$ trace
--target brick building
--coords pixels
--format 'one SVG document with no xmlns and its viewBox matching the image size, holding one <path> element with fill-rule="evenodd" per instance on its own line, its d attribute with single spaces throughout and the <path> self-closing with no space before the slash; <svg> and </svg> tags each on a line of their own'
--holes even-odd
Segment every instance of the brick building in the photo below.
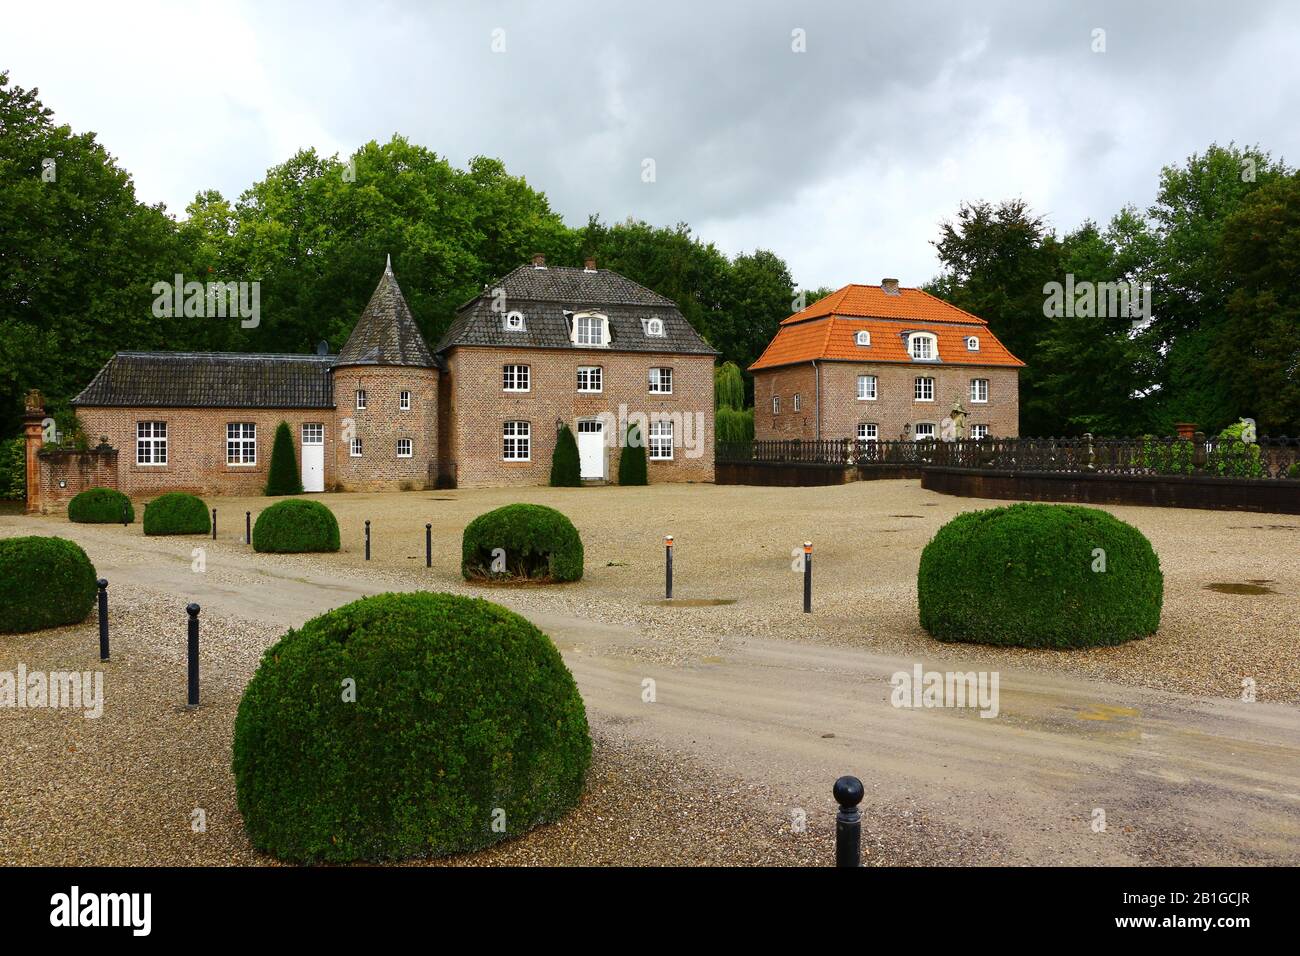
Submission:
<svg viewBox="0 0 1300 956">
<path fill-rule="evenodd" d="M 880 286 L 848 285 L 785 319 L 762 355 L 749 367 L 754 376 L 756 439 L 824 439 L 901 440 L 952 437 L 1017 437 L 1020 362 L 994 337 L 983 320 L 918 289 L 898 286 L 897 280 L 885 279 Z M 965 435 L 945 434 L 945 418 L 950 422 L 958 405 L 964 413 Z"/>
<path fill-rule="evenodd" d="M 399 489 L 458 483 L 465 486 L 545 484 L 560 423 L 577 434 L 584 478 L 597 481 L 614 476 L 629 421 L 642 425 L 651 481 L 713 480 L 713 351 L 669 300 L 605 269 L 548 268 L 539 256 L 461 307 L 437 351 L 428 349 L 389 265 L 340 354 L 298 354 L 117 352 L 73 402 L 83 431 L 101 444 L 87 453 L 40 456 L 40 507 L 58 505 L 92 484 L 109 485 L 134 496 L 182 489 L 203 494 L 259 494 L 266 481 L 275 430 L 282 420 L 290 425 L 306 491 Z"/>
</svg>

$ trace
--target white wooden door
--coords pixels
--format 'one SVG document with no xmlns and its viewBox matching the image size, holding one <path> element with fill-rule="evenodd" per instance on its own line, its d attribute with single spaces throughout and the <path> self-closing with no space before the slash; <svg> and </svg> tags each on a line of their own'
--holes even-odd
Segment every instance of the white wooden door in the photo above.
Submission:
<svg viewBox="0 0 1300 956">
<path fill-rule="evenodd" d="M 304 423 L 302 427 L 301 458 L 301 473 L 304 492 L 317 492 L 324 491 L 324 425 L 320 423 Z"/>
<path fill-rule="evenodd" d="M 597 419 L 588 419 L 577 421 L 577 441 L 580 459 L 580 478 L 585 479 L 604 479 L 605 466 L 603 422 Z"/>
</svg>

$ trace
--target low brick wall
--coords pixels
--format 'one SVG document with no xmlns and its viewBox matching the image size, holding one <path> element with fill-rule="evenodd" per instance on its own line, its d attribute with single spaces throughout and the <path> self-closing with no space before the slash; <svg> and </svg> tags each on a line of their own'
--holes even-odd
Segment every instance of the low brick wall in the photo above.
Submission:
<svg viewBox="0 0 1300 956">
<path fill-rule="evenodd" d="M 1300 515 L 1300 480 L 1242 479 L 1199 476 L 1177 477 L 1076 473 L 1048 473 L 928 467 L 922 473 L 922 488 L 946 494 L 1001 500 L 1049 501 L 1231 510 Z"/>
<path fill-rule="evenodd" d="M 836 485 L 845 483 L 848 479 L 849 470 L 842 465 L 832 465 L 801 463 L 752 462 L 745 463 L 718 462 L 714 467 L 716 484 L 775 486 L 783 487 Z"/>
<path fill-rule="evenodd" d="M 42 513 L 64 510 L 71 499 L 81 492 L 94 487 L 119 488 L 118 451 L 112 448 L 98 448 L 85 451 L 43 448 L 36 454 L 39 465 L 40 509 Z"/>
</svg>

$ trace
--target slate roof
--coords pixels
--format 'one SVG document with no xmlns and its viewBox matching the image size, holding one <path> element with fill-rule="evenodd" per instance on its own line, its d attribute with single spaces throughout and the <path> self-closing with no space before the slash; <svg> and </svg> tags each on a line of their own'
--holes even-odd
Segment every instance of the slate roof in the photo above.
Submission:
<svg viewBox="0 0 1300 956">
<path fill-rule="evenodd" d="M 549 266 L 541 269 L 530 264 L 522 266 L 487 287 L 483 294 L 462 306 L 434 352 L 439 354 L 458 346 L 488 346 L 573 349 L 568 314 L 593 308 L 608 316 L 610 341 L 605 350 L 705 354 L 719 354 L 692 327 L 673 301 L 611 270 Z M 525 331 L 505 331 L 502 312 L 493 310 L 496 289 L 504 290 L 505 310 L 522 312 L 525 320 Z M 656 317 L 663 321 L 665 336 L 646 336 L 643 320 Z"/>
<path fill-rule="evenodd" d="M 335 359 L 335 366 L 367 365 L 434 367 L 435 362 L 393 275 L 390 260 L 371 298 L 343 348 Z"/>
<path fill-rule="evenodd" d="M 72 405 L 89 406 L 143 407 L 298 408 L 333 408 L 331 368 L 338 356 L 258 353 L 118 352 L 108 361 L 87 387 L 72 400 Z"/>
</svg>

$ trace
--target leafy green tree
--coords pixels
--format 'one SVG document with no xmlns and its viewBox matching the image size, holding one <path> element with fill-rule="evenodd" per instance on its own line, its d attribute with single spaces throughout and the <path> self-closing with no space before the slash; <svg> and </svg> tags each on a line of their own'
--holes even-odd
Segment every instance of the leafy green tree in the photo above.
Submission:
<svg viewBox="0 0 1300 956">
<path fill-rule="evenodd" d="M 563 425 L 559 432 L 553 454 L 549 484 L 554 487 L 580 487 L 581 481 L 579 451 L 572 431 L 567 425 Z"/>
<path fill-rule="evenodd" d="M 715 369 L 715 408 L 722 408 L 741 409 L 745 407 L 745 386 L 742 372 L 735 362 L 725 361 Z"/>
<path fill-rule="evenodd" d="M 283 421 L 277 426 L 273 445 L 265 494 L 269 496 L 299 495 L 304 493 L 297 461 L 292 434 L 288 423 Z"/>
</svg>

